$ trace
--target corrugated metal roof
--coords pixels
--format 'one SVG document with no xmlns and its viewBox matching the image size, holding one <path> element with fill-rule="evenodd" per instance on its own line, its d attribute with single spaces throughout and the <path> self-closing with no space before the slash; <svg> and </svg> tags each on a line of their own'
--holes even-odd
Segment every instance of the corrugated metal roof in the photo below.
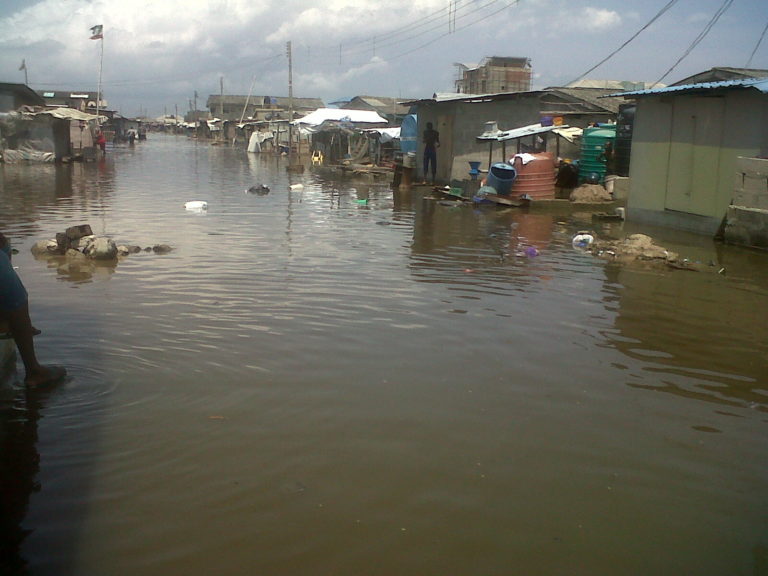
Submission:
<svg viewBox="0 0 768 576">
<path fill-rule="evenodd" d="M 749 78 L 747 79 L 731 80 L 674 86 L 629 92 L 623 92 L 609 95 L 612 96 L 639 96 L 669 93 L 679 93 L 701 91 L 717 90 L 727 88 L 754 88 L 764 93 L 768 93 L 768 78 Z"/>
<path fill-rule="evenodd" d="M 70 108 L 65 108 L 61 108 L 47 109 L 36 113 L 30 114 L 34 116 L 41 115 L 48 115 L 60 119 L 65 119 L 83 121 L 96 121 L 97 116 L 74 109 Z M 98 118 L 106 119 L 106 116 L 100 115 Z"/>
<path fill-rule="evenodd" d="M 558 111 L 562 113 L 590 114 L 599 110 L 614 114 L 618 112 L 620 105 L 624 103 L 623 98 L 613 97 L 615 91 L 600 88 L 564 87 L 550 87 L 545 89 L 542 101 L 542 113 L 553 111 Z M 559 115 L 557 112 L 549 115 Z"/>
<path fill-rule="evenodd" d="M 549 132 L 551 131 L 562 135 L 565 137 L 574 135 L 569 129 L 568 125 L 559 126 L 550 125 L 545 127 L 540 124 L 534 124 L 504 131 L 498 130 L 494 130 L 495 126 L 495 122 L 490 122 L 485 125 L 487 129 L 482 135 L 475 137 L 480 141 L 505 141 L 522 138 L 528 136 Z"/>
</svg>

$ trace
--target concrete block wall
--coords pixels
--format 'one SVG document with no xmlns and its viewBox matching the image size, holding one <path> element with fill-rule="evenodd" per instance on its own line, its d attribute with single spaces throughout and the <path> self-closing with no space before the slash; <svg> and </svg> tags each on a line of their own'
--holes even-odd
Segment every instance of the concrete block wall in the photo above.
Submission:
<svg viewBox="0 0 768 576">
<path fill-rule="evenodd" d="M 728 243 L 763 249 L 768 249 L 768 159 L 744 157 L 738 157 L 736 163 L 736 171 L 734 193 L 732 205 L 728 207 L 724 235 L 724 239 Z"/>
<path fill-rule="evenodd" d="M 755 248 L 768 249 L 768 211 L 738 206 L 730 206 L 727 212 L 724 239 L 727 243 Z"/>
<path fill-rule="evenodd" d="M 768 159 L 743 157 L 738 157 L 736 163 L 736 171 L 734 193 L 732 205 L 757 209 L 768 210 Z"/>
</svg>

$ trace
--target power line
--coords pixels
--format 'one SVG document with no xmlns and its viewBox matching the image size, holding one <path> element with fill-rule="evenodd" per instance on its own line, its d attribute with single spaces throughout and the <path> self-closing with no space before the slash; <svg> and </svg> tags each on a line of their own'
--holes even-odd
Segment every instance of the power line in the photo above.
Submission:
<svg viewBox="0 0 768 576">
<path fill-rule="evenodd" d="M 614 56 L 624 48 L 638 36 L 649 27 L 674 5 L 679 0 L 670 0 L 656 15 L 627 40 L 602 60 L 577 78 L 567 84 L 572 84 L 581 80 Z"/>
<path fill-rule="evenodd" d="M 710 20 L 702 31 L 674 64 L 651 86 L 652 88 L 657 85 L 669 75 L 691 52 L 706 36 L 719 19 L 731 6 L 734 0 L 725 0 L 715 14 Z"/>
<path fill-rule="evenodd" d="M 376 36 L 376 46 L 377 50 L 395 45 L 401 45 L 436 30 L 444 29 L 446 8 L 443 8 L 408 25 L 386 34 Z M 464 18 L 479 11 L 481 11 L 499 0 L 490 0 L 478 7 L 474 7 L 474 2 L 468 1 L 473 6 L 467 6 L 467 0 L 458 0 L 453 6 L 453 12 L 448 16 L 451 17 L 453 33 L 456 29 L 455 23 L 456 13 L 462 9 L 466 13 L 458 18 Z M 372 41 L 369 36 L 364 40 L 358 41 L 356 46 L 344 50 L 343 55 L 350 57 L 360 54 L 368 53 L 371 49 L 369 45 Z M 449 35 L 450 32 L 439 35 L 443 37 Z M 407 33 L 410 33 L 404 38 L 398 38 Z"/>
<path fill-rule="evenodd" d="M 762 33 L 745 66 L 745 68 L 749 68 L 751 64 L 753 58 L 766 34 L 768 31 L 768 21 L 765 27 L 762 32 Z"/>
<path fill-rule="evenodd" d="M 388 34 L 376 35 L 372 40 L 370 36 L 365 40 L 360 42 L 353 48 L 342 50 L 342 45 L 338 44 L 339 59 L 341 64 L 342 53 L 348 56 L 364 53 L 371 49 L 366 44 L 374 45 L 377 53 L 383 53 L 386 47 L 403 45 L 424 36 L 429 36 L 436 30 L 445 30 L 445 18 L 447 13 L 450 19 L 449 32 L 445 32 L 434 37 L 409 50 L 397 54 L 389 59 L 395 60 L 412 53 L 437 42 L 447 36 L 472 27 L 495 16 L 508 8 L 518 4 L 521 0 L 505 0 L 500 8 L 486 14 L 482 15 L 486 9 L 499 2 L 499 0 L 456 0 L 452 2 L 450 10 L 445 8 L 432 12 L 417 20 Z M 106 81 L 104 85 L 112 88 L 128 86 L 150 85 L 191 80 L 187 75 L 181 73 L 173 76 L 165 76 L 158 78 Z M 281 58 L 285 55 L 281 52 L 252 61 L 251 63 L 267 63 Z M 235 62 L 222 71 L 238 69 L 243 68 Z M 38 86 L 57 86 L 61 83 L 45 83 Z M 465 24 L 457 26 L 456 22 L 464 20 Z M 484 2 L 478 6 L 478 1 Z M 311 47 L 316 50 L 316 46 Z"/>
<path fill-rule="evenodd" d="M 450 32 L 440 34 L 412 49 L 396 55 L 392 58 L 397 59 L 414 52 L 460 30 L 466 29 L 492 17 L 513 5 L 517 4 L 520 0 L 506 1 L 501 8 L 481 17 L 472 19 L 462 26 L 457 26 L 456 21 L 466 20 L 483 12 L 500 0 L 453 0 L 450 9 L 446 7 L 436 10 L 393 31 L 355 41 L 347 41 L 343 44 L 334 45 L 331 49 L 338 52 L 340 66 L 344 57 L 352 57 L 367 53 L 373 48 L 377 54 L 384 54 L 386 48 L 394 46 L 400 47 L 417 39 L 430 36 L 437 30 L 445 30 L 446 13 L 450 19 Z M 179 81 L 188 81 L 189 77 L 180 72 L 178 75 L 152 78 L 123 79 L 105 82 L 105 86 L 113 88 L 117 87 L 160 84 Z M 281 58 L 285 55 L 281 51 L 249 63 L 253 64 L 267 63 Z M 221 70 L 225 72 L 244 68 L 233 60 L 229 66 Z M 57 86 L 61 83 L 35 83 L 40 86 Z M 320 51 L 317 45 L 311 47 L 314 52 Z M 308 50 L 311 46 L 305 45 Z"/>
<path fill-rule="evenodd" d="M 444 21 L 447 8 L 441 8 L 414 20 L 405 25 L 400 27 L 390 32 L 375 35 L 375 43 L 377 48 L 395 43 L 400 43 L 416 36 L 418 34 L 412 34 L 404 40 L 392 41 L 396 38 L 425 27 L 436 21 L 440 21 L 440 27 L 444 27 Z M 346 45 L 351 45 L 351 48 L 344 48 L 343 55 L 351 55 L 370 51 L 370 47 L 374 42 L 373 38 L 369 34 L 364 37 L 348 38 L 345 42 Z M 453 8 L 455 12 L 461 5 L 473 4 L 473 0 L 455 0 Z M 329 50 L 338 48 L 338 43 L 323 45 L 315 45 L 315 49 L 320 49 L 325 48 Z M 492 0 L 493 3 L 498 0 Z"/>
<path fill-rule="evenodd" d="M 484 16 L 457 28 L 454 27 L 454 33 L 457 30 L 461 30 L 468 28 L 488 19 L 513 6 L 519 3 L 520 0 L 512 0 L 512 4 L 506 4 L 501 8 L 490 13 Z M 394 60 L 410 54 L 430 45 L 451 34 L 452 33 L 444 33 L 414 48 L 391 57 L 390 60 Z M 481 7 L 481 9 L 486 7 L 495 2 L 495 0 Z"/>
</svg>

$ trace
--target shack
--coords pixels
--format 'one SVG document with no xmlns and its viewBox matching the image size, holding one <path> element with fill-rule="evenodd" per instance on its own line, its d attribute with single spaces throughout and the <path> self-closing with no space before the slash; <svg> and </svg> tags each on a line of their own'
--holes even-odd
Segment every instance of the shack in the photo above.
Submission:
<svg viewBox="0 0 768 576">
<path fill-rule="evenodd" d="M 371 149 L 372 140 L 364 129 L 381 128 L 388 126 L 387 120 L 374 111 L 325 108 L 321 108 L 291 123 L 299 129 L 300 134 L 310 140 L 310 147 L 313 154 L 321 155 L 325 164 L 337 164 L 343 162 L 351 164 L 370 162 L 377 152 Z"/>
<path fill-rule="evenodd" d="M 356 96 L 342 107 L 350 110 L 367 110 L 375 112 L 387 120 L 390 125 L 397 126 L 401 125 L 403 120 L 409 114 L 409 107 L 402 104 L 400 100 L 392 97 L 370 96 Z"/>
<path fill-rule="evenodd" d="M 76 159 L 95 159 L 94 132 L 97 116 L 67 108 L 43 109 L 21 109 L 20 111 L 4 114 L 0 120 L 0 134 L 2 134 L 2 160 L 7 163 L 18 162 L 58 162 Z"/>
<path fill-rule="evenodd" d="M 45 106 L 45 100 L 33 90 L 25 84 L 11 83 L 0 83 L 0 114 L 16 111 L 23 106 Z"/>
<path fill-rule="evenodd" d="M 631 220 L 712 235 L 718 231 L 735 194 L 734 180 L 738 170 L 737 157 L 764 157 L 768 155 L 768 78 L 745 79 L 678 85 L 662 88 L 623 93 L 623 97 L 637 100 L 632 140 L 629 191 L 626 213 Z"/>
<path fill-rule="evenodd" d="M 476 139 L 488 120 L 494 120 L 502 131 L 549 121 L 554 118 L 562 118 L 562 123 L 574 127 L 585 127 L 591 123 L 601 123 L 614 120 L 623 99 L 612 94 L 612 90 L 597 88 L 548 88 L 543 90 L 481 95 L 456 94 L 444 95 L 435 94 L 432 98 L 406 102 L 418 119 L 418 137 L 417 156 L 421 156 L 423 149 L 422 135 L 427 123 L 431 122 L 440 133 L 440 147 L 437 160 L 437 179 L 443 182 L 466 179 L 470 161 L 481 161 L 483 169 L 488 170 L 488 143 Z M 417 173 L 422 172 L 417 162 Z"/>
</svg>

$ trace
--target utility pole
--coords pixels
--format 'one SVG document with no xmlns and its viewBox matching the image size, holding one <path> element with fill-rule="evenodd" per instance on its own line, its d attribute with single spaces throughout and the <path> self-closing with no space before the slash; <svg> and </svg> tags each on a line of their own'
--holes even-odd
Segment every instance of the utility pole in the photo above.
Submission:
<svg viewBox="0 0 768 576">
<path fill-rule="evenodd" d="M 223 75 L 220 78 L 220 107 L 221 129 L 221 139 L 224 140 L 224 94 L 223 79 Z"/>
<path fill-rule="evenodd" d="M 99 28 L 97 38 L 101 40 L 100 45 L 100 52 L 99 71 L 97 91 L 96 98 L 96 124 L 98 128 L 100 125 L 100 105 L 101 95 L 102 73 L 103 66 L 104 44 L 104 40 L 101 25 Z"/>
<path fill-rule="evenodd" d="M 292 62 L 291 41 L 287 41 L 288 72 L 289 112 L 288 137 L 288 163 L 287 170 L 291 172 L 303 172 L 304 167 L 302 163 L 292 164 L 292 132 L 293 110 L 293 94 L 292 71 Z M 301 144 L 300 135 L 297 144 L 297 153 L 300 157 L 300 152 Z"/>
<path fill-rule="evenodd" d="M 289 104 L 289 121 L 293 121 L 293 96 L 292 73 L 292 52 L 291 41 L 287 41 L 287 46 L 288 70 L 288 82 Z"/>
<path fill-rule="evenodd" d="M 220 79 L 220 115 L 223 123 L 224 113 L 224 95 L 223 76 L 221 76 Z"/>
<path fill-rule="evenodd" d="M 300 161 L 301 149 L 301 137 L 300 132 L 297 140 L 297 157 L 299 157 L 299 162 L 293 164 L 291 153 L 293 141 L 292 134 L 292 125 L 294 113 L 293 93 L 292 70 L 292 61 L 291 42 L 287 41 L 287 47 L 289 78 L 289 123 L 288 127 L 289 143 L 289 160 L 287 170 L 291 172 L 303 172 L 304 168 Z"/>
</svg>

